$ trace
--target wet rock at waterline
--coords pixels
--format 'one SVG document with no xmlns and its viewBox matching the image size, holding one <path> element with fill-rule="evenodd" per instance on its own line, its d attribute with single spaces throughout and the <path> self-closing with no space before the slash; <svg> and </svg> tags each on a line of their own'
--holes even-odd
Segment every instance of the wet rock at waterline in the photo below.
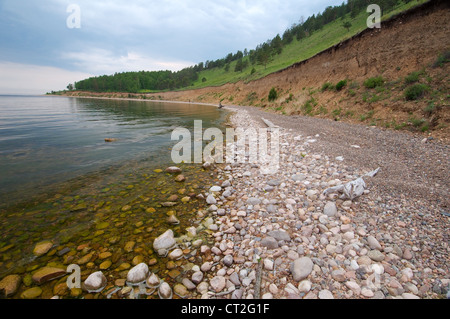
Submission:
<svg viewBox="0 0 450 319">
<path fill-rule="evenodd" d="M 149 274 L 149 269 L 147 265 L 148 264 L 142 263 L 130 269 L 130 270 L 127 275 L 127 282 L 133 284 L 138 284 L 145 281 L 147 278 Z"/>
<path fill-rule="evenodd" d="M 180 224 L 180 222 L 176 216 L 174 215 L 172 215 L 167 218 L 167 223 L 171 224 L 172 225 L 176 225 Z"/>
<path fill-rule="evenodd" d="M 160 286 L 160 280 L 157 275 L 152 273 L 147 279 L 146 282 L 147 285 L 152 288 L 156 288 Z"/>
<path fill-rule="evenodd" d="M 66 270 L 64 269 L 53 267 L 43 267 L 33 274 L 32 278 L 34 282 L 38 284 L 42 284 L 44 283 L 66 275 Z"/>
<path fill-rule="evenodd" d="M 85 289 L 89 292 L 97 292 L 101 290 L 105 287 L 107 283 L 107 279 L 101 271 L 100 271 L 92 273 L 84 282 L 84 285 Z"/>
<path fill-rule="evenodd" d="M 165 255 L 169 252 L 168 251 L 175 247 L 176 243 L 174 236 L 173 231 L 169 229 L 164 233 L 154 240 L 153 245 L 154 250 L 158 252 L 159 255 Z"/>
<path fill-rule="evenodd" d="M 172 291 L 171 287 L 165 282 L 163 282 L 160 286 L 158 290 L 158 294 L 161 299 L 172 299 L 173 294 Z"/>
</svg>

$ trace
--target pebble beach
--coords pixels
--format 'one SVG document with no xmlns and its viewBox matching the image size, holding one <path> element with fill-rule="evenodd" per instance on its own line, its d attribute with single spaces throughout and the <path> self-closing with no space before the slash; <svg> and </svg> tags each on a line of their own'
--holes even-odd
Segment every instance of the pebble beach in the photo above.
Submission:
<svg viewBox="0 0 450 319">
<path fill-rule="evenodd" d="M 324 134 L 284 125 L 281 118 L 249 108 L 239 107 L 226 107 L 233 112 L 230 118 L 231 125 L 235 127 L 267 128 L 268 122 L 278 129 L 280 142 L 280 159 L 277 174 L 265 174 L 257 164 L 245 163 L 203 164 L 204 168 L 215 180 L 194 197 L 204 203 L 204 208 L 198 210 L 191 226 L 178 232 L 184 234 L 175 236 L 171 226 L 180 224 L 175 216 L 169 216 L 167 226 L 157 229 L 158 235 L 152 242 L 143 243 L 151 248 L 158 258 L 140 257 L 122 269 L 117 268 L 114 276 L 107 273 L 111 255 L 108 251 L 99 252 L 86 249 L 89 245 L 76 250 L 86 250 L 85 256 L 105 261 L 83 271 L 81 287 L 67 290 L 67 271 L 57 267 L 46 267 L 33 273 L 32 280 L 39 283 L 54 281 L 52 299 L 71 297 L 91 299 L 103 298 L 114 299 L 128 298 L 193 299 L 440 299 L 448 297 L 450 279 L 448 265 L 448 220 L 446 200 L 437 192 L 427 198 L 417 191 L 415 196 L 403 196 L 391 191 L 384 178 L 387 169 L 380 160 L 359 167 L 337 148 L 326 152 L 326 142 L 332 133 Z M 362 195 L 352 199 L 342 198 L 338 192 L 324 192 L 330 188 L 345 184 L 363 177 L 366 187 Z M 11 275 L 0 280 L 0 287 L 6 295 L 13 295 L 22 280 L 21 276 Z M 354 153 L 365 147 L 364 140 L 353 140 L 346 144 L 341 137 L 338 144 L 345 145 Z M 33 287 L 21 293 L 21 298 L 35 298 L 41 296 L 40 287 Z M 44 255 L 53 247 L 51 242 L 35 247 L 35 254 Z M 143 250 L 135 251 L 135 242 L 126 242 L 125 251 L 138 254 Z M 441 181 L 441 192 L 448 192 L 448 178 L 440 175 Z M 164 171 L 175 175 L 185 173 L 177 167 L 170 167 Z M 166 264 L 165 271 L 153 271 L 156 262 Z M 364 175 L 378 167 L 381 171 L 372 178 Z M 427 140 L 417 140 L 419 147 L 426 147 Z M 166 201 L 163 206 L 175 205 L 174 201 Z M 442 165 L 449 166 L 442 153 Z M 177 177 L 180 184 L 185 181 Z"/>
</svg>

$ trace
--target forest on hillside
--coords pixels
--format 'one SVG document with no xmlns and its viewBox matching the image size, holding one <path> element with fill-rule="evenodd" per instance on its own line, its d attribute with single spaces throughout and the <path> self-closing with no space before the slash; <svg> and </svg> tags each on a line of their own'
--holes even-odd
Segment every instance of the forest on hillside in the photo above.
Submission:
<svg viewBox="0 0 450 319">
<path fill-rule="evenodd" d="M 232 72 L 241 72 L 248 67 L 256 64 L 266 66 L 274 56 L 282 53 L 284 47 L 289 44 L 295 39 L 300 40 L 309 36 L 316 31 L 321 29 L 326 25 L 349 14 L 353 18 L 368 7 L 374 1 L 370 0 L 348 0 L 337 6 L 329 6 L 321 13 L 315 14 L 294 24 L 281 35 L 277 34 L 274 38 L 259 45 L 254 49 L 229 53 L 223 58 L 212 61 L 201 62 L 194 66 L 188 67 L 176 72 L 168 71 L 153 71 L 125 72 L 93 77 L 68 85 L 69 90 L 73 89 L 97 92 L 124 92 L 135 93 L 149 91 L 159 91 L 179 89 L 191 86 L 193 82 L 198 80 L 200 71 L 216 68 L 223 68 L 229 72 L 231 63 L 237 61 Z M 390 11 L 400 2 L 407 3 L 414 0 L 377 0 L 377 4 L 382 8 L 383 14 Z M 348 22 L 344 22 L 343 27 L 349 27 Z"/>
</svg>

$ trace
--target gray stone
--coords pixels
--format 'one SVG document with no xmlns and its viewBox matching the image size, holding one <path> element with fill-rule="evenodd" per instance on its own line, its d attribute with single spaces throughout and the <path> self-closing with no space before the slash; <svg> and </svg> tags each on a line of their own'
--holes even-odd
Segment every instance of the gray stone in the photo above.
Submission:
<svg viewBox="0 0 450 319">
<path fill-rule="evenodd" d="M 227 180 L 223 182 L 221 186 L 224 188 L 229 187 L 231 186 L 231 182 L 228 180 Z"/>
<path fill-rule="evenodd" d="M 369 258 L 375 261 L 380 262 L 385 258 L 384 254 L 377 250 L 372 250 L 368 252 L 367 255 Z"/>
<path fill-rule="evenodd" d="M 209 195 L 208 196 L 206 200 L 207 203 L 211 205 L 214 204 L 218 203 L 217 202 L 213 195 L 211 194 Z"/>
<path fill-rule="evenodd" d="M 241 282 L 240 282 L 238 273 L 234 272 L 234 273 L 230 275 L 229 280 L 236 286 L 240 286 L 241 284 Z"/>
<path fill-rule="evenodd" d="M 153 245 L 154 250 L 158 251 L 161 250 L 169 250 L 175 246 L 176 244 L 176 240 L 175 242 L 173 231 L 170 229 L 163 234 L 154 240 Z"/>
<path fill-rule="evenodd" d="M 209 191 L 212 192 L 220 192 L 222 189 L 222 187 L 215 185 L 217 186 L 212 186 Z"/>
<path fill-rule="evenodd" d="M 176 260 L 180 259 L 183 255 L 183 251 L 180 249 L 176 249 L 174 250 L 168 255 L 169 259 Z"/>
<path fill-rule="evenodd" d="M 146 284 L 150 287 L 154 287 L 152 288 L 159 287 L 159 286 L 161 282 L 157 275 L 152 273 L 148 278 L 147 277 Z"/>
<path fill-rule="evenodd" d="M 370 248 L 373 249 L 382 251 L 381 250 L 382 248 L 380 244 L 376 238 L 372 236 L 368 236 L 367 240 Z"/>
<path fill-rule="evenodd" d="M 327 202 L 324 208 L 324 214 L 330 217 L 332 217 L 336 215 L 337 214 L 337 210 L 336 206 L 334 202 Z"/>
<path fill-rule="evenodd" d="M 261 245 L 268 248 L 269 249 L 274 249 L 278 248 L 278 243 L 276 239 L 272 237 L 268 236 L 261 240 Z"/>
<path fill-rule="evenodd" d="M 191 280 L 193 283 L 198 285 L 202 280 L 203 278 L 203 273 L 200 271 L 195 272 L 192 276 L 191 279 Z"/>
<path fill-rule="evenodd" d="M 137 284 L 145 281 L 147 278 L 149 274 L 149 270 L 148 266 L 144 263 L 140 263 L 131 269 L 130 270 L 127 275 L 127 282 L 131 283 L 132 284 Z"/>
<path fill-rule="evenodd" d="M 232 194 L 233 193 L 229 190 L 227 190 L 223 192 L 222 195 L 222 196 L 226 198 L 231 196 Z"/>
<path fill-rule="evenodd" d="M 216 276 L 210 280 L 210 284 L 213 290 L 217 293 L 221 292 L 225 287 L 226 285 L 226 281 L 225 277 L 221 276 Z"/>
<path fill-rule="evenodd" d="M 292 262 L 290 269 L 291 273 L 293 276 L 294 280 L 298 282 L 308 277 L 310 273 L 311 273 L 313 268 L 313 264 L 312 260 L 308 257 L 302 257 Z"/>
<path fill-rule="evenodd" d="M 242 289 L 239 289 L 235 290 L 232 294 L 232 299 L 242 299 L 243 295 L 243 291 Z"/>
<path fill-rule="evenodd" d="M 277 213 L 277 207 L 275 205 L 269 204 L 266 209 L 268 213 L 274 214 Z"/>
<path fill-rule="evenodd" d="M 160 286 L 158 290 L 158 294 L 161 299 L 171 299 L 173 295 L 171 287 L 165 282 L 163 282 Z"/>
<path fill-rule="evenodd" d="M 258 198 L 252 197 L 248 199 L 247 200 L 247 204 L 250 205 L 259 205 L 261 202 L 262 201 Z"/>
<path fill-rule="evenodd" d="M 204 262 L 200 268 L 202 272 L 207 272 L 212 269 L 213 263 L 211 262 L 205 262 L 205 264 Z"/>
<path fill-rule="evenodd" d="M 300 282 L 298 286 L 298 290 L 301 292 L 307 293 L 311 290 L 312 286 L 312 283 L 308 280 L 304 280 Z"/>
<path fill-rule="evenodd" d="M 274 267 L 274 262 L 271 260 L 266 258 L 265 260 L 264 258 L 264 269 L 270 271 L 272 271 Z"/>
<path fill-rule="evenodd" d="M 287 232 L 279 230 L 275 230 L 277 231 L 272 231 L 268 233 L 268 235 L 279 241 L 283 240 L 285 241 L 289 241 L 291 240 L 290 236 Z"/>
<path fill-rule="evenodd" d="M 222 260 L 225 266 L 230 267 L 233 263 L 234 259 L 233 261 L 233 257 L 232 255 L 228 255 L 224 257 L 223 260 Z"/>
<path fill-rule="evenodd" d="M 303 174 L 296 174 L 291 176 L 292 180 L 297 181 L 302 181 L 306 179 L 306 176 Z"/>
<path fill-rule="evenodd" d="M 192 281 L 187 278 L 185 278 L 182 280 L 182 284 L 189 290 L 193 290 L 197 287 L 196 286 Z"/>
<path fill-rule="evenodd" d="M 281 184 L 281 181 L 277 179 L 273 180 L 271 180 L 267 182 L 268 185 L 273 186 L 277 186 Z"/>
<path fill-rule="evenodd" d="M 332 272 L 332 275 L 333 279 L 339 282 L 344 282 L 346 280 L 345 273 L 343 270 L 337 269 Z"/>
</svg>

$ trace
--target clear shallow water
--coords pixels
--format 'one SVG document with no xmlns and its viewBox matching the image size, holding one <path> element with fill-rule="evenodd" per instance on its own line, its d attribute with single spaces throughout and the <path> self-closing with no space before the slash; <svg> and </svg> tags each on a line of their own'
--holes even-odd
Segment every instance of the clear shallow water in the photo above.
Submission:
<svg viewBox="0 0 450 319">
<path fill-rule="evenodd" d="M 144 159 L 157 165 L 170 164 L 170 150 L 177 141 L 171 141 L 171 132 L 177 127 L 193 128 L 194 120 L 203 120 L 203 127 L 221 127 L 226 113 L 210 106 L 190 104 L 160 103 L 141 101 L 107 100 L 41 96 L 0 96 L 0 208 L 4 207 L 46 191 L 61 182 L 90 173 L 94 173 L 125 161 Z M 112 143 L 106 143 L 105 138 L 118 139 Z"/>
</svg>

